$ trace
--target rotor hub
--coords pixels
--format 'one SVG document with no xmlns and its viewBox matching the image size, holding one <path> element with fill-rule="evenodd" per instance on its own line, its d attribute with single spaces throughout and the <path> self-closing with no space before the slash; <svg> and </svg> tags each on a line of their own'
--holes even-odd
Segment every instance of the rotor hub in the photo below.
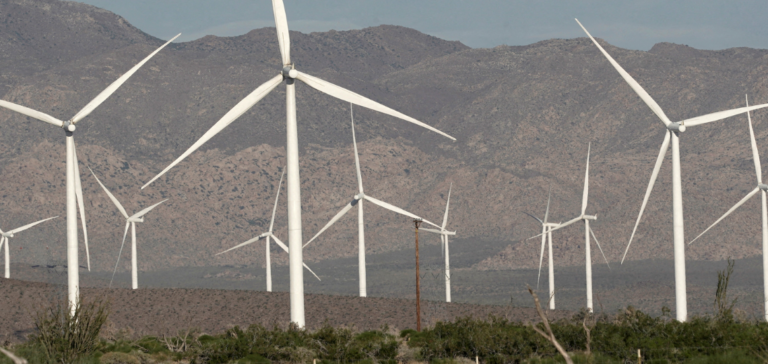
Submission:
<svg viewBox="0 0 768 364">
<path fill-rule="evenodd" d="M 71 136 L 72 134 L 76 129 L 76 128 L 75 124 L 70 121 L 67 121 L 63 123 L 62 128 L 65 132 L 67 136 Z"/>
<path fill-rule="evenodd" d="M 298 71 L 296 71 L 293 65 L 287 65 L 282 69 L 281 74 L 283 75 L 284 79 L 295 79 L 298 75 Z"/>
<path fill-rule="evenodd" d="M 667 129 L 674 131 L 681 132 L 685 132 L 686 128 L 686 126 L 680 122 L 674 122 L 667 125 Z"/>
</svg>

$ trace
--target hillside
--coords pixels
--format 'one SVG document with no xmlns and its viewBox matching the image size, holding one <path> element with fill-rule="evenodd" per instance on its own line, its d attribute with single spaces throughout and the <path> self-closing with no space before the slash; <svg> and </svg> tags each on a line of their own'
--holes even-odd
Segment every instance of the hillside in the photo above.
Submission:
<svg viewBox="0 0 768 364">
<path fill-rule="evenodd" d="M 294 60 L 300 69 L 382 102 L 457 137 L 457 143 L 371 111 L 356 109 L 358 138 L 366 193 L 437 221 L 442 214 L 449 183 L 453 182 L 450 225 L 464 239 L 504 241 L 508 246 L 468 268 L 477 270 L 537 267 L 538 240 L 522 240 L 539 232 L 539 226 L 522 211 L 543 215 L 549 186 L 553 190 L 552 220 L 567 221 L 579 211 L 587 143 L 592 142 L 589 213 L 599 217 L 592 226 L 610 260 L 618 262 L 627 242 L 663 135 L 661 124 L 586 38 L 550 40 L 529 45 L 473 49 L 401 27 L 382 26 L 360 30 L 305 34 L 291 32 Z M 263 264 L 263 244 L 247 248 L 238 254 L 212 256 L 265 230 L 285 157 L 284 101 L 281 87 L 150 188 L 138 188 L 178 156 L 245 95 L 278 72 L 278 52 L 272 28 L 230 38 L 209 37 L 168 46 L 95 112 L 79 124 L 77 134 L 94 270 L 107 271 L 113 267 L 125 222 L 84 167 L 90 166 L 131 212 L 167 197 L 171 199 L 138 225 L 139 266 L 144 272 L 169 267 Z M 3 82 L 0 97 L 68 119 L 103 88 L 162 42 L 132 27 L 121 17 L 92 7 L 53 0 L 5 0 L 0 2 Z M 743 105 L 745 92 L 755 104 L 768 101 L 767 51 L 743 48 L 707 51 L 661 42 L 645 53 L 603 45 L 656 99 L 671 118 L 677 120 Z M 0 188 L 3 230 L 64 212 L 64 141 L 59 129 L 0 109 Z M 355 181 L 347 105 L 299 84 L 297 90 L 305 241 L 354 195 Z M 681 135 L 686 235 L 693 238 L 755 185 L 745 116 L 714 124 L 693 128 Z M 758 202 L 756 198 L 686 251 L 690 260 L 716 260 L 760 255 Z M 671 259 L 670 160 L 665 162 L 628 259 Z M 26 264 L 59 264 L 65 260 L 65 221 L 60 218 L 13 238 L 12 262 Z M 383 253 L 412 247 L 410 221 L 366 204 L 366 240 L 369 253 Z M 308 263 L 357 255 L 355 218 L 352 212 L 304 251 Z M 583 230 L 575 226 L 555 234 L 557 265 L 574 266 L 584 262 Z M 752 114 L 760 146 L 768 135 L 767 112 Z M 281 207 L 276 225 L 277 236 L 285 237 L 285 210 Z M 286 255 L 278 252 L 273 261 L 285 265 Z M 129 256 L 124 251 L 122 271 L 128 268 Z M 597 248 L 591 260 L 602 261 Z"/>
</svg>

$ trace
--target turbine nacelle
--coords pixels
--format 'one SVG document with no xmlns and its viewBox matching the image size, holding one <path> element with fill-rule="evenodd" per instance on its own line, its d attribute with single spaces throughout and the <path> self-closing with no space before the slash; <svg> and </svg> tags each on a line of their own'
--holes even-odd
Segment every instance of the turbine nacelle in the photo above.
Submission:
<svg viewBox="0 0 768 364">
<path fill-rule="evenodd" d="M 666 126 L 668 130 L 680 132 L 685 132 L 686 128 L 686 127 L 683 123 L 679 122 L 672 122 Z"/>
<path fill-rule="evenodd" d="M 758 185 L 758 188 L 763 191 L 768 191 L 768 185 L 764 184 L 763 185 L 762 183 Z"/>
<path fill-rule="evenodd" d="M 283 75 L 284 79 L 294 79 L 298 77 L 298 71 L 296 70 L 295 69 L 293 65 L 285 65 L 280 73 Z"/>
<path fill-rule="evenodd" d="M 132 217 L 126 220 L 129 222 L 140 223 L 144 222 L 144 218 L 143 216 L 141 217 Z"/>
<path fill-rule="evenodd" d="M 587 220 L 597 220 L 597 216 L 595 215 L 582 215 L 582 219 Z"/>
<path fill-rule="evenodd" d="M 15 236 L 14 235 L 13 233 L 2 233 L 2 236 L 7 238 L 11 238 Z"/>
<path fill-rule="evenodd" d="M 61 127 L 65 130 L 66 133 L 70 134 L 76 130 L 76 127 L 72 121 L 71 120 L 63 123 Z"/>
</svg>

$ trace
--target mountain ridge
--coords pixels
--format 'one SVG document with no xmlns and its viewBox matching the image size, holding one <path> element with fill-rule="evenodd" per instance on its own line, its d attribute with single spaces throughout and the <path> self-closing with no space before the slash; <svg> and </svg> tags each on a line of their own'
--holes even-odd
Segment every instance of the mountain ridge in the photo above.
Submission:
<svg viewBox="0 0 768 364">
<path fill-rule="evenodd" d="M 458 137 L 457 143 L 392 118 L 356 107 L 356 127 L 366 192 L 432 220 L 443 213 L 449 182 L 454 185 L 450 227 L 463 237 L 509 241 L 509 246 L 471 269 L 537 268 L 539 243 L 528 239 L 540 230 L 522 211 L 542 214 L 549 185 L 554 186 L 551 218 L 567 220 L 579 211 L 587 142 L 592 142 L 589 213 L 599 215 L 592 227 L 611 261 L 619 260 L 634 223 L 662 137 L 661 124 L 617 74 L 587 38 L 555 39 L 529 45 L 474 49 L 401 27 L 383 26 L 350 31 L 303 34 L 291 31 L 297 63 L 302 70 L 374 99 Z M 263 261 L 263 246 L 257 243 L 238 254 L 212 256 L 259 233 L 268 220 L 284 158 L 284 103 L 280 87 L 147 190 L 138 188 L 183 152 L 240 99 L 280 70 L 273 28 L 263 28 L 232 38 L 208 37 L 168 46 L 77 128 L 76 137 L 82 172 L 88 164 L 130 211 L 167 197 L 172 200 L 152 212 L 138 229 L 140 271 L 169 266 L 247 264 Z M 652 94 L 674 120 L 742 106 L 745 92 L 755 103 L 768 101 L 767 51 L 739 48 L 709 52 L 671 43 L 659 43 L 647 52 L 620 49 L 600 40 L 608 52 Z M 92 55 L 63 62 L 40 59 L 30 68 L 18 59 L 0 59 L 6 83 L 2 98 L 66 119 L 161 42 L 139 31 L 113 15 L 92 8 L 71 6 L 83 18 L 104 19 L 122 43 L 97 51 L 102 34 L 94 27 L 76 31 L 81 43 L 93 45 Z M 304 237 L 306 241 L 349 200 L 356 190 L 347 105 L 298 83 L 297 87 Z M 63 142 L 59 131 L 6 110 L 0 110 L 0 181 L 0 205 L 7 214 L 3 227 L 64 213 Z M 717 124 L 692 128 L 682 136 L 684 199 L 687 235 L 698 234 L 752 187 L 754 178 L 745 117 L 739 116 Z M 756 203 L 748 203 L 703 240 L 686 249 L 688 259 L 743 258 L 760 254 Z M 83 174 L 93 269 L 112 270 L 122 234 L 123 220 L 90 175 Z M 664 164 L 628 259 L 671 258 L 670 160 Z M 58 219 L 15 239 L 12 261 L 34 264 L 64 260 L 64 219 Z M 410 248 L 412 235 L 407 219 L 370 207 L 366 209 L 366 240 L 371 253 Z M 305 250 L 307 262 L 357 255 L 354 219 L 351 213 Z M 555 234 L 557 265 L 583 265 L 583 231 L 573 227 Z M 5 0 L 0 9 L 17 18 L 50 16 L 49 25 L 63 24 L 53 12 L 34 11 L 36 5 L 65 6 L 54 0 L 37 1 Z M 759 141 L 768 136 L 764 110 L 752 114 Z M 27 29 L 17 22 L 5 24 L 0 37 Z M 14 49 L 41 48 L 37 43 L 5 43 Z M 272 261 L 285 265 L 286 255 L 277 251 Z M 279 208 L 276 231 L 285 227 Z M 63 26 L 56 32 L 73 37 Z M 593 262 L 603 261 L 596 248 Z"/>
</svg>

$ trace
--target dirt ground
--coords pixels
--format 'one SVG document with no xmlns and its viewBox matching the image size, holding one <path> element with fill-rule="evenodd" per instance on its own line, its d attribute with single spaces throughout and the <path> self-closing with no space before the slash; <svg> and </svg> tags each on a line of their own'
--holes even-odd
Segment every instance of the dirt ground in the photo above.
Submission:
<svg viewBox="0 0 768 364">
<path fill-rule="evenodd" d="M 110 329 L 128 329 L 136 336 L 154 334 L 171 334 L 187 328 L 197 328 L 206 333 L 218 333 L 236 325 L 243 327 L 256 323 L 267 325 L 286 325 L 290 317 L 289 293 L 283 292 L 272 293 L 256 291 L 201 289 L 125 289 L 83 288 L 81 294 L 86 299 L 102 297 L 111 301 Z M 402 329 L 415 327 L 416 305 L 414 300 L 385 298 L 368 298 L 307 294 L 305 298 L 306 324 L 309 329 L 317 328 L 326 322 L 331 325 L 354 327 L 359 330 L 376 329 L 386 324 L 391 328 Z M 0 278 L 0 340 L 12 342 L 21 341 L 34 332 L 34 325 L 31 315 L 41 307 L 66 296 L 66 287 L 57 285 Z M 422 301 L 422 326 L 426 327 L 440 321 L 452 320 L 462 316 L 485 317 L 490 314 L 518 321 L 538 320 L 533 308 Z M 556 311 L 550 314 L 553 318 L 567 316 L 569 311 Z"/>
</svg>

